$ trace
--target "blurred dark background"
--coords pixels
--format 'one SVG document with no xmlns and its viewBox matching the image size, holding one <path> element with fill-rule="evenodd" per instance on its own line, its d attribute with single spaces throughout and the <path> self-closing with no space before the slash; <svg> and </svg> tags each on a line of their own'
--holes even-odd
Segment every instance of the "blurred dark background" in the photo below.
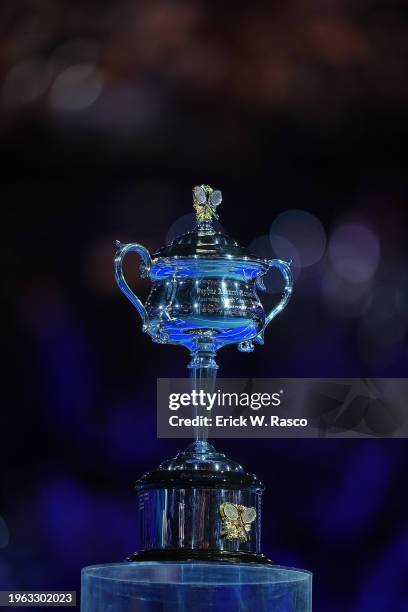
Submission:
<svg viewBox="0 0 408 612">
<path fill-rule="evenodd" d="M 228 233 L 261 254 L 293 259 L 296 280 L 293 301 L 267 332 L 266 344 L 248 357 L 228 347 L 219 354 L 222 376 L 366 376 L 406 376 L 408 315 L 407 232 L 407 65 L 408 35 L 407 4 L 392 0 L 255 2 L 100 1 L 3 0 L 0 6 L 0 129 L 3 320 L 0 509 L 0 588 L 5 589 L 78 589 L 81 566 L 118 560 L 137 549 L 135 479 L 180 449 L 180 440 L 156 440 L 155 392 L 157 376 L 185 376 L 188 354 L 181 349 L 155 345 L 141 333 L 139 317 L 113 283 L 113 239 L 143 242 L 151 251 L 192 225 L 191 186 L 204 182 L 222 190 L 221 222 Z M 407 442 L 405 440 L 290 440 L 227 441 L 217 445 L 266 482 L 263 517 L 263 551 L 281 563 L 313 570 L 315 612 L 400 612 L 408 610 Z M 125 269 L 141 296 L 147 295 L 148 285 L 137 278 L 137 261 L 130 256 Z M 270 283 L 265 305 L 277 298 Z"/>
</svg>

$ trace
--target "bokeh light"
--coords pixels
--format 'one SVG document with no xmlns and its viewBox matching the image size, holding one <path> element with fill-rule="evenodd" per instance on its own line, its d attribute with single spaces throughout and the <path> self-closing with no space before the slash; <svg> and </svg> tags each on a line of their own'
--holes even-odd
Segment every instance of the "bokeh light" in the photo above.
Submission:
<svg viewBox="0 0 408 612">
<path fill-rule="evenodd" d="M 271 226 L 270 233 L 272 245 L 278 250 L 282 248 L 282 239 L 286 240 L 288 244 L 296 245 L 297 257 L 297 261 L 293 256 L 293 262 L 296 267 L 304 268 L 312 265 L 320 261 L 324 254 L 326 246 L 326 234 L 322 224 L 317 217 L 309 212 L 302 210 L 293 209 L 281 213 L 274 221 Z"/>
<path fill-rule="evenodd" d="M 50 93 L 50 103 L 53 108 L 62 111 L 79 111 L 90 107 L 97 99 L 101 93 L 103 88 L 103 79 L 102 74 L 94 64 L 86 63 L 81 63 L 69 67 L 62 71 L 55 80 Z"/>
<path fill-rule="evenodd" d="M 380 259 L 380 246 L 378 238 L 374 232 L 366 226 L 355 223 L 347 223 L 337 227 L 330 238 L 329 249 L 330 260 L 335 271 L 342 279 L 355 283 L 364 283 L 370 280 L 375 273 Z"/>
</svg>

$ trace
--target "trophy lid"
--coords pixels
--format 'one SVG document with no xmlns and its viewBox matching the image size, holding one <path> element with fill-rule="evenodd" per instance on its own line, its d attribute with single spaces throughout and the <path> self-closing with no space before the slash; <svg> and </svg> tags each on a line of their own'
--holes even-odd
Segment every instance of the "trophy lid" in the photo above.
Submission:
<svg viewBox="0 0 408 612">
<path fill-rule="evenodd" d="M 197 224 L 193 230 L 175 238 L 169 245 L 161 248 L 154 254 L 154 258 L 191 257 L 202 257 L 252 260 L 257 261 L 265 261 L 254 255 L 246 248 L 241 246 L 233 239 L 221 231 L 216 230 L 213 224 L 214 219 L 218 220 L 217 208 L 222 200 L 222 192 L 205 185 L 193 187 L 193 201 L 196 214 Z"/>
<path fill-rule="evenodd" d="M 247 488 L 261 493 L 264 489 L 264 485 L 254 474 L 246 473 L 239 463 L 227 458 L 225 454 L 216 451 L 214 447 L 205 440 L 195 440 L 186 450 L 180 453 L 173 459 L 165 461 L 155 470 L 145 474 L 136 482 L 136 489 L 140 491 L 161 486 L 205 488 L 210 487 L 216 489 L 240 489 Z"/>
</svg>

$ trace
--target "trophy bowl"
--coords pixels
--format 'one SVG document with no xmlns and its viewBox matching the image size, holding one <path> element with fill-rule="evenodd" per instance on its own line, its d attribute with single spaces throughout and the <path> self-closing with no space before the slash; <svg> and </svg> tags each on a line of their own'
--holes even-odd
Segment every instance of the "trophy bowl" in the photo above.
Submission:
<svg viewBox="0 0 408 612">
<path fill-rule="evenodd" d="M 210 337 L 214 352 L 226 344 L 238 344 L 239 350 L 246 352 L 253 350 L 255 342 L 263 345 L 265 328 L 286 305 L 292 292 L 292 277 L 289 264 L 279 259 L 268 260 L 255 256 L 247 249 L 238 245 L 236 241 L 214 229 L 212 221 L 217 217 L 211 198 L 219 204 L 221 200 L 221 193 L 206 186 L 193 188 L 193 196 L 197 217 L 197 226 L 191 231 L 177 238 L 169 245 L 158 250 L 152 257 L 145 247 L 136 243 L 128 244 L 117 243 L 118 248 L 115 259 L 115 272 L 118 285 L 126 296 L 137 308 L 142 318 L 144 331 L 148 333 L 155 342 L 186 346 L 194 354 L 197 349 L 197 339 L 203 336 L 208 344 Z M 140 268 L 142 276 L 149 278 L 153 284 L 145 306 L 129 287 L 123 275 L 122 262 L 126 254 L 132 251 L 138 253 L 142 260 Z M 265 291 L 263 277 L 271 268 L 275 268 L 282 274 L 284 281 L 283 293 L 280 302 L 266 315 L 256 290 Z"/>
</svg>

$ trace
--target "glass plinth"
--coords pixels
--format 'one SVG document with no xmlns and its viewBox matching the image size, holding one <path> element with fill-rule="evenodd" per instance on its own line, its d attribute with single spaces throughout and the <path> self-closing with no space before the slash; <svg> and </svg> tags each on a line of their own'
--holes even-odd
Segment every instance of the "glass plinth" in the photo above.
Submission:
<svg viewBox="0 0 408 612">
<path fill-rule="evenodd" d="M 127 562 L 86 567 L 82 571 L 81 612 L 178 612 L 192 611 L 197 612 L 225 612 L 230 610 L 246 612 L 311 612 L 312 575 L 306 571 L 282 567 L 245 564 L 212 563 L 140 562 Z"/>
</svg>

